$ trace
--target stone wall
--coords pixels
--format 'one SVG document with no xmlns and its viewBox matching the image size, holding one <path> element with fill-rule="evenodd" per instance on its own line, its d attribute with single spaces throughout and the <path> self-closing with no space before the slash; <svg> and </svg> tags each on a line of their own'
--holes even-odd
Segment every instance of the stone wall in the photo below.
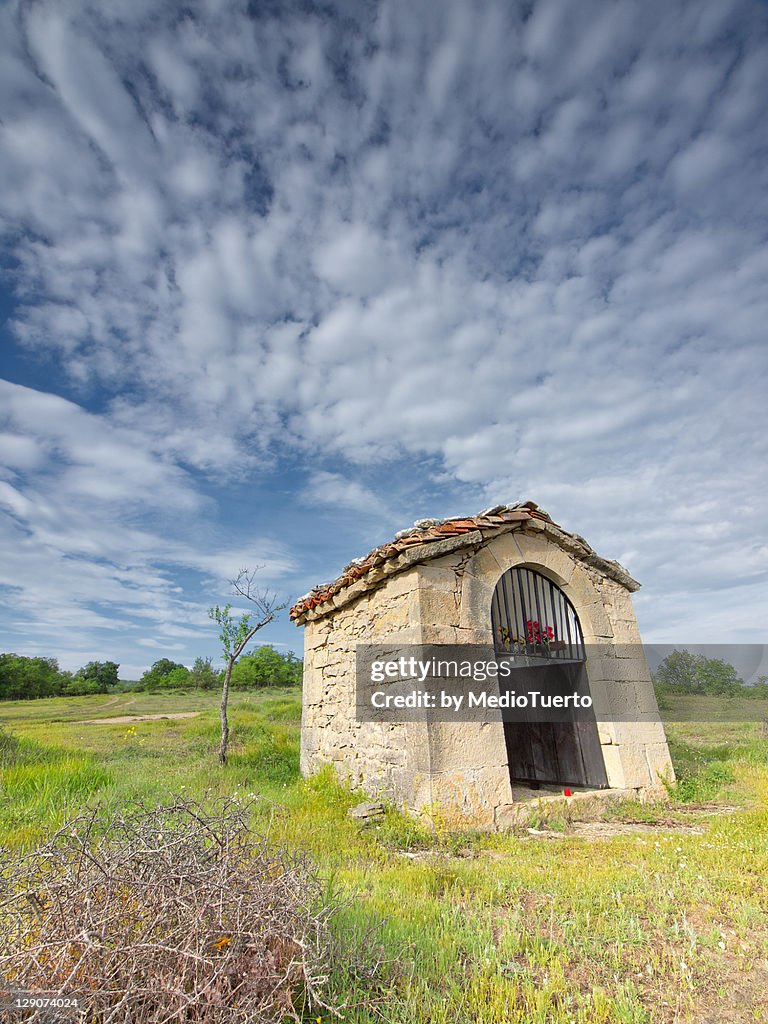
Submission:
<svg viewBox="0 0 768 1024">
<path fill-rule="evenodd" d="M 412 570 L 388 579 L 384 587 L 368 591 L 334 614 L 306 623 L 302 712 L 301 771 L 306 776 L 316 772 L 325 762 L 333 764 L 339 776 L 354 786 L 362 786 L 369 792 L 409 806 L 421 806 L 414 802 L 419 785 L 418 778 L 424 771 L 423 754 L 426 741 L 426 728 L 418 723 L 389 724 L 358 722 L 355 717 L 355 645 L 394 639 L 401 643 L 421 643 L 417 589 Z"/>
<path fill-rule="evenodd" d="M 509 567 L 524 565 L 552 579 L 571 601 L 580 620 L 588 652 L 587 671 L 595 706 L 611 709 L 618 680 L 629 683 L 620 692 L 638 708 L 656 709 L 650 673 L 643 659 L 620 656 L 629 652 L 621 646 L 641 643 L 629 593 L 624 586 L 584 560 L 581 547 L 568 551 L 568 542 L 557 529 L 537 520 L 488 539 L 477 533 L 474 543 L 446 543 L 444 555 L 421 562 L 415 559 L 403 571 L 383 579 L 377 588 L 365 589 L 353 602 L 340 595 L 338 610 L 306 622 L 301 768 L 305 776 L 329 761 L 348 782 L 415 810 L 434 805 L 468 823 L 500 826 L 514 814 L 502 722 L 466 723 L 423 722 L 403 724 L 360 723 L 355 720 L 355 644 L 396 640 L 402 643 L 488 643 L 491 639 L 490 610 L 495 584 Z M 664 792 L 660 779 L 674 777 L 661 723 L 602 723 L 597 724 L 610 787 L 644 794 Z"/>
</svg>

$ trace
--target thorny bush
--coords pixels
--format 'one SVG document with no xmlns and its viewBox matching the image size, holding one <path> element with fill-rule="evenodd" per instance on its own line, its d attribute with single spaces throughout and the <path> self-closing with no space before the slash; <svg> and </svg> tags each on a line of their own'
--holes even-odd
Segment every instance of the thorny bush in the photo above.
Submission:
<svg viewBox="0 0 768 1024">
<path fill-rule="evenodd" d="M 71 820 L 44 845 L 30 854 L 0 852 L 0 988 L 12 992 L 72 994 L 81 1004 L 71 1019 L 106 1024 L 164 1024 L 200 1022 L 207 1024 L 281 1021 L 317 1007 L 332 1010 L 322 1000 L 330 956 L 329 920 L 341 906 L 337 897 L 328 894 L 305 855 L 274 847 L 250 830 L 248 805 L 226 798 L 206 807 L 191 800 L 149 810 L 140 806 L 103 822 L 94 809 Z M 33 1011 L 24 1019 L 43 1022 L 51 1019 L 44 1011 Z"/>
</svg>

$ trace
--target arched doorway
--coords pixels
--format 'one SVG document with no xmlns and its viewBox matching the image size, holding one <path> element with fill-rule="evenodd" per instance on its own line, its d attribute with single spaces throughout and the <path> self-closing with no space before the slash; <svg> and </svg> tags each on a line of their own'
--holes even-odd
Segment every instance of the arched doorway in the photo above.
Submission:
<svg viewBox="0 0 768 1024">
<path fill-rule="evenodd" d="M 564 695 L 589 692 L 583 634 L 577 613 L 566 596 L 552 580 L 527 567 L 512 567 L 496 583 L 491 609 L 491 623 L 497 660 L 508 658 L 524 668 L 526 680 L 542 693 Z M 596 722 L 593 714 L 582 711 L 565 711 L 565 721 L 541 721 L 541 712 L 532 709 L 522 713 L 517 711 L 511 720 L 503 722 L 511 782 L 536 787 L 545 784 L 581 786 L 604 788 L 608 785 Z M 517 671 L 508 685 L 513 689 L 522 676 Z"/>
</svg>

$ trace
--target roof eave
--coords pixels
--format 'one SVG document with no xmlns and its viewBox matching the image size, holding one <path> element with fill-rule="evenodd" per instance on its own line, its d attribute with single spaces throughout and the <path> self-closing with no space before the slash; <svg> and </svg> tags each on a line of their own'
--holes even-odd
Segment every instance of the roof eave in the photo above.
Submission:
<svg viewBox="0 0 768 1024">
<path fill-rule="evenodd" d="M 396 544 L 384 545 L 354 565 L 355 573 L 350 570 L 328 586 L 318 588 L 291 609 L 291 619 L 298 625 L 324 618 L 349 604 L 370 590 L 377 589 L 387 579 L 417 564 L 427 562 L 467 547 L 480 547 L 500 535 L 517 530 L 543 532 L 554 542 L 585 564 L 618 583 L 631 593 L 641 586 L 618 562 L 602 558 L 578 535 L 569 533 L 558 526 L 544 513 L 537 514 L 538 509 L 520 509 L 520 514 L 511 521 L 498 520 L 440 539 L 432 539 L 418 542 L 416 533 L 412 542 L 408 536 Z M 470 518 L 456 522 L 471 522 Z M 388 558 L 387 549 L 393 549 Z"/>
</svg>

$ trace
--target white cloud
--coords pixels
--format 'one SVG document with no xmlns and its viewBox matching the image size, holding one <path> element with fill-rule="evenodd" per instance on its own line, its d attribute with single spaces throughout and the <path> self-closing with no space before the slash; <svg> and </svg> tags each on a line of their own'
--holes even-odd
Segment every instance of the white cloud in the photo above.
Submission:
<svg viewBox="0 0 768 1024">
<path fill-rule="evenodd" d="M 312 474 L 302 494 L 302 500 L 311 505 L 315 504 L 326 505 L 341 511 L 350 510 L 374 516 L 382 513 L 384 507 L 381 498 L 368 488 L 339 474 L 326 471 L 317 471 Z"/>
<path fill-rule="evenodd" d="M 678 189 L 687 193 L 710 183 L 720 175 L 727 173 L 733 155 L 726 138 L 712 133 L 707 133 L 700 136 L 676 157 L 670 166 L 670 172 Z"/>
<path fill-rule="evenodd" d="M 404 269 L 410 263 L 409 254 L 399 254 L 394 246 L 365 224 L 334 224 L 329 230 L 329 241 L 315 249 L 314 266 L 319 277 L 327 281 L 337 290 L 353 295 L 363 297 L 379 292 L 401 277 Z"/>
<path fill-rule="evenodd" d="M 179 644 L 171 643 L 166 640 L 160 641 L 154 638 L 140 638 L 135 642 L 140 646 L 165 651 L 163 652 L 180 651 L 185 650 L 186 644 Z"/>
<path fill-rule="evenodd" d="M 281 582 L 294 566 L 285 546 L 243 531 L 205 528 L 216 505 L 201 492 L 198 480 L 156 450 L 152 435 L 85 411 L 64 399 L 0 381 L 0 405 L 10 451 L 35 452 L 8 481 L 0 481 L 0 509 L 11 513 L 0 521 L 0 589 L 6 588 L 9 631 L 23 638 L 25 650 L 37 649 L 43 636 L 68 668 L 77 667 L 89 641 L 102 650 L 146 644 L 136 638 L 136 630 L 154 629 L 154 646 L 187 651 L 192 643 L 210 644 L 207 605 L 229 594 L 229 582 L 243 566 L 257 566 L 266 586 Z M 191 589 L 178 586 L 178 573 L 194 574 L 198 582 Z M 172 637 L 184 637 L 182 644 L 168 641 Z M 105 630 L 109 639 L 98 639 Z"/>
<path fill-rule="evenodd" d="M 25 350 L 63 371 L 69 400 L 7 385 L 4 496 L 13 512 L 4 580 L 18 588 L 53 556 L 60 603 L 75 602 L 95 630 L 111 619 L 88 599 L 158 613 L 164 623 L 205 613 L 173 592 L 179 570 L 225 578 L 262 548 L 274 580 L 293 572 L 294 556 L 241 525 L 236 543 L 224 543 L 214 524 L 247 483 L 288 465 L 299 500 L 386 518 L 393 511 L 372 470 L 396 466 L 416 489 L 426 463 L 436 487 L 463 482 L 478 498 L 528 494 L 611 555 L 624 551 L 655 596 L 644 612 L 650 625 L 681 609 L 674 594 L 696 592 L 701 623 L 715 587 L 730 586 L 748 618 L 766 557 L 760 541 L 768 507 L 759 467 L 764 456 L 765 205 L 768 188 L 760 101 L 768 75 L 766 26 L 749 0 L 604 5 L 590 0 L 569 11 L 546 0 L 525 8 L 494 1 L 471 15 L 460 1 L 416 12 L 402 1 L 310 11 L 290 3 L 249 18 L 241 4 L 197 8 L 177 19 L 175 7 L 113 0 L 95 14 L 86 0 L 0 11 L 6 56 L 0 74 L 8 99 L 0 153 L 1 203 L 17 291 L 13 330 Z M 716 490 L 739 521 L 726 528 L 698 501 Z M 33 587 L 26 609 L 44 596 Z M 74 623 L 61 607 L 62 631 Z"/>
</svg>

